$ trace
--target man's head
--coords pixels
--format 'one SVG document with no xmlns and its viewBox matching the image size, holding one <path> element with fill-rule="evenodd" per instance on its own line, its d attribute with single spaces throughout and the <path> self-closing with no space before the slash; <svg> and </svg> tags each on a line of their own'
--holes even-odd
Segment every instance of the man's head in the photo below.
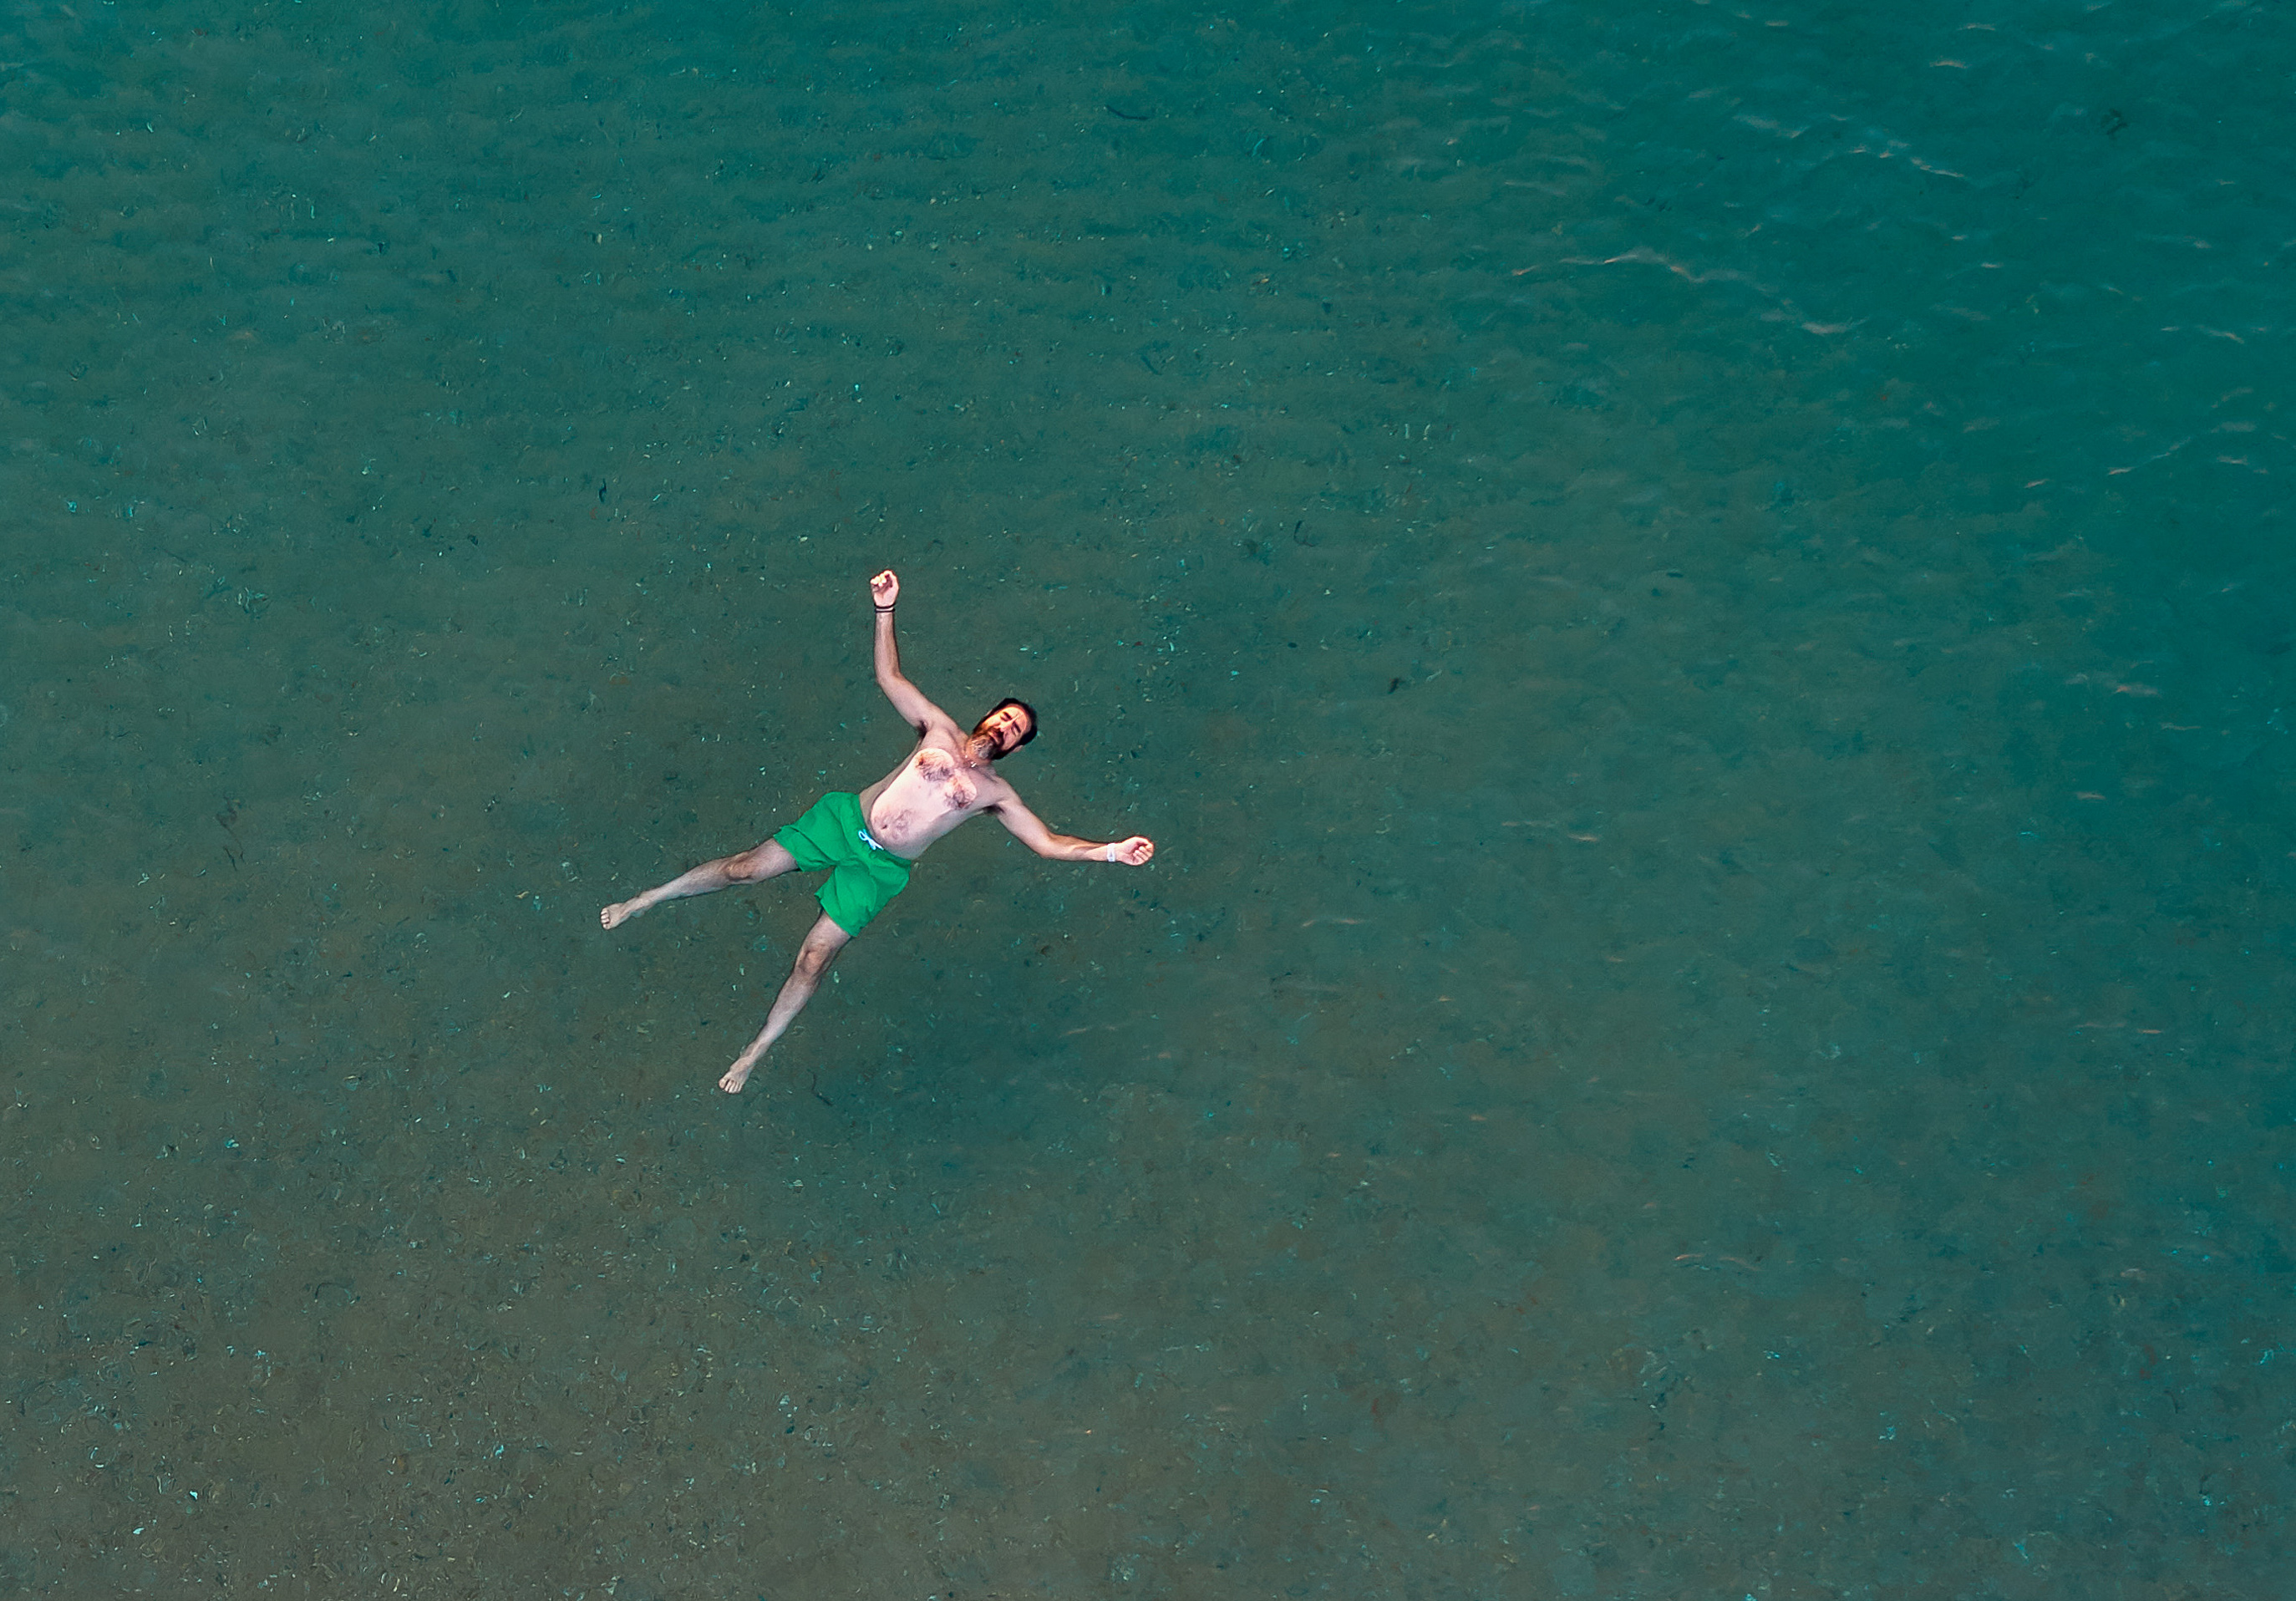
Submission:
<svg viewBox="0 0 2296 1601">
<path fill-rule="evenodd" d="M 973 728 L 972 735 L 991 743 L 990 759 L 997 759 L 1035 739 L 1037 730 L 1037 718 L 1032 708 L 1018 699 L 1008 698 L 999 702 Z"/>
</svg>

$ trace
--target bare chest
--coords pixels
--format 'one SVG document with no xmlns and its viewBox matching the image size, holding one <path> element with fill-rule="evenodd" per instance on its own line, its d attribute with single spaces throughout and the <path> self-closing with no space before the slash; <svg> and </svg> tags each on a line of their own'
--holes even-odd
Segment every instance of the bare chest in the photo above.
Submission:
<svg viewBox="0 0 2296 1601">
<path fill-rule="evenodd" d="M 918 752 L 907 776 L 921 799 L 939 810 L 961 811 L 972 807 L 979 796 L 979 785 L 968 768 L 944 751 L 929 747 Z"/>
<path fill-rule="evenodd" d="M 872 833 L 888 847 L 912 857 L 989 800 L 982 778 L 949 752 L 928 746 L 863 797 Z"/>
</svg>

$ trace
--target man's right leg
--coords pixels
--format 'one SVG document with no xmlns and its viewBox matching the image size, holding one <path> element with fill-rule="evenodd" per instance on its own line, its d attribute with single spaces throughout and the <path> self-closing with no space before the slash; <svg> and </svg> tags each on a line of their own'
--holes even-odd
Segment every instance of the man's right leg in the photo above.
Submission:
<svg viewBox="0 0 2296 1601">
<path fill-rule="evenodd" d="M 662 901 L 709 893 L 735 883 L 757 883 L 792 870 L 797 865 L 790 852 L 776 841 L 770 838 L 750 850 L 707 862 L 667 883 L 627 901 L 604 907 L 601 914 L 602 926 L 609 931 Z"/>
<path fill-rule="evenodd" d="M 817 989 L 824 974 L 852 936 L 826 914 L 819 916 L 803 940 L 791 973 L 769 1012 L 766 1026 L 719 1080 L 719 1088 L 728 1093 L 738 1093 L 768 1048 L 780 1038 Z"/>
</svg>

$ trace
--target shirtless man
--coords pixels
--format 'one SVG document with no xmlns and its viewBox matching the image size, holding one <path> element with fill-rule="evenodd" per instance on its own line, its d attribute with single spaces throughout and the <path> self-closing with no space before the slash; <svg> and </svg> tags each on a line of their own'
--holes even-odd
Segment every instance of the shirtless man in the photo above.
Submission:
<svg viewBox="0 0 2296 1601">
<path fill-rule="evenodd" d="M 750 850 L 709 862 L 634 899 L 602 908 L 602 925 L 609 931 L 662 901 L 707 893 L 734 883 L 757 883 L 794 870 L 832 870 L 816 895 L 824 911 L 807 935 L 763 1029 L 719 1080 L 720 1089 L 735 1094 L 813 995 L 839 950 L 906 884 L 912 863 L 938 840 L 978 813 L 988 812 L 1037 855 L 1054 859 L 1145 865 L 1155 850 L 1146 836 L 1103 843 L 1052 833 L 990 765 L 1035 737 L 1034 710 L 1016 699 L 1000 702 L 967 734 L 900 673 L 893 622 L 899 582 L 890 570 L 869 580 L 875 603 L 874 663 L 878 686 L 920 737 L 909 755 L 894 771 L 862 792 L 825 794 L 807 814 Z"/>
</svg>

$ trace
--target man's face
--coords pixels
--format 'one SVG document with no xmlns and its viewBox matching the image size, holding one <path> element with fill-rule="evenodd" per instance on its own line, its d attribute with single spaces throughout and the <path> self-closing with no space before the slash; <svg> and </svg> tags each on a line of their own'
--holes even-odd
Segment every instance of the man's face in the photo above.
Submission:
<svg viewBox="0 0 2296 1601">
<path fill-rule="evenodd" d="M 1029 715 L 1018 706 L 1008 705 L 999 708 L 980 721 L 974 729 L 974 735 L 990 740 L 994 748 L 994 755 L 1000 758 L 1018 748 L 1029 726 Z"/>
</svg>

